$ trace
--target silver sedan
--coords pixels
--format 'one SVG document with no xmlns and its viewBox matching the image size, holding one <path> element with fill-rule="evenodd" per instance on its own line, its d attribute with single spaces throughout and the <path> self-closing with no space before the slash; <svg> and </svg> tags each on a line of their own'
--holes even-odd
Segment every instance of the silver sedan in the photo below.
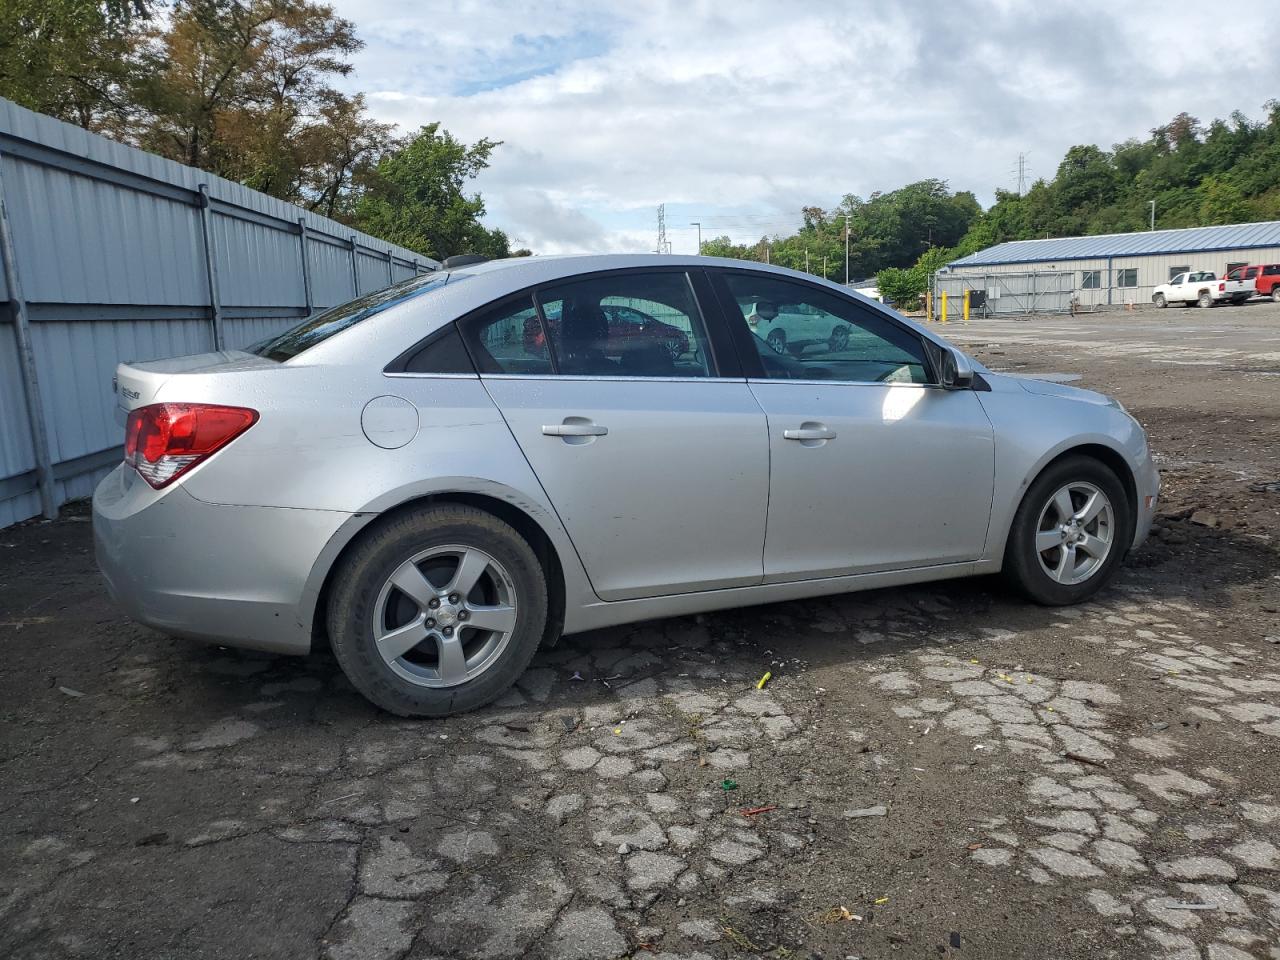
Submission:
<svg viewBox="0 0 1280 960">
<path fill-rule="evenodd" d="M 374 703 L 399 715 L 438 716 L 475 708 L 496 699 L 519 677 L 539 647 L 567 634 L 651 618 L 1003 571 L 1032 601 L 1075 604 L 1102 588 L 1151 527 L 1159 485 L 1143 429 L 1113 399 L 1059 384 L 990 372 L 920 325 L 839 286 L 784 269 L 711 258 L 637 255 L 523 259 L 449 266 L 333 309 L 246 350 L 120 365 L 115 378 L 127 456 L 93 496 L 97 559 L 115 598 L 132 617 L 168 634 L 301 655 L 327 640 L 351 682 Z"/>
</svg>

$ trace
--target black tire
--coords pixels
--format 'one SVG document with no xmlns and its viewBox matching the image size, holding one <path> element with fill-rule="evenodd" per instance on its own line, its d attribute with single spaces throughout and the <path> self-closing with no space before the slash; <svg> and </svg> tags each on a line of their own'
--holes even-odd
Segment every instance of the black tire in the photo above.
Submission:
<svg viewBox="0 0 1280 960">
<path fill-rule="evenodd" d="M 1280 284 L 1277 284 L 1272 290 L 1270 295 L 1272 300 L 1275 302 L 1280 302 Z"/>
<path fill-rule="evenodd" d="M 849 327 L 842 325 L 837 325 L 832 331 L 830 335 L 828 344 L 830 352 L 842 352 L 848 348 L 850 334 Z"/>
<path fill-rule="evenodd" d="M 1214 303 L 1212 296 L 1209 292 L 1205 291 L 1200 293 L 1197 302 L 1198 307 L 1202 309 L 1207 309 L 1213 307 Z"/>
<path fill-rule="evenodd" d="M 766 338 L 766 342 L 775 353 L 781 354 L 785 352 L 787 343 L 787 338 L 784 330 L 776 329 L 770 331 Z"/>
<path fill-rule="evenodd" d="M 1158 293 L 1153 296 L 1153 302 L 1157 308 L 1163 309 L 1167 307 L 1167 300 L 1163 294 Z"/>
<path fill-rule="evenodd" d="M 1122 484 L 1110 468 L 1092 457 L 1077 455 L 1067 457 L 1051 465 L 1030 485 L 1015 515 L 1006 545 L 1003 569 L 1005 577 L 1032 601 L 1045 606 L 1059 606 L 1079 603 L 1094 595 L 1109 583 L 1122 561 L 1132 539 L 1131 508 Z M 1080 481 L 1090 483 L 1104 492 L 1112 505 L 1115 526 L 1111 549 L 1104 562 L 1088 579 L 1076 584 L 1064 584 L 1053 579 L 1042 568 L 1035 547 L 1038 523 L 1042 512 L 1054 493 L 1064 485 Z"/>
<path fill-rule="evenodd" d="M 464 505 L 444 504 L 404 512 L 374 527 L 343 560 L 333 582 L 329 600 L 327 622 L 331 647 L 347 678 L 367 699 L 386 711 L 403 717 L 440 717 L 476 709 L 495 700 L 511 687 L 525 670 L 542 641 L 547 615 L 547 590 L 544 572 L 530 545 L 509 525 L 485 511 Z M 505 567 L 515 588 L 516 621 L 508 643 L 490 666 L 477 676 L 456 686 L 440 688 L 423 687 L 394 673 L 378 653 L 374 641 L 374 608 L 383 585 L 403 562 L 423 550 L 448 543 L 481 548 Z"/>
</svg>

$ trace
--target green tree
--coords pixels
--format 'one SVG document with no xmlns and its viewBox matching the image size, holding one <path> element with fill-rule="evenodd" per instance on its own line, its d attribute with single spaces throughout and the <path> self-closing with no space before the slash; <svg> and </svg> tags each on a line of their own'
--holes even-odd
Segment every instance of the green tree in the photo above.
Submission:
<svg viewBox="0 0 1280 960">
<path fill-rule="evenodd" d="M 486 228 L 480 221 L 486 209 L 480 195 L 465 193 L 467 183 L 488 166 L 489 157 L 499 142 L 483 139 L 469 147 L 433 122 L 385 154 L 365 179 L 354 207 L 354 223 L 364 231 L 438 259 L 460 254 L 477 254 L 500 258 L 509 254 L 508 237 L 500 230 Z"/>
<path fill-rule="evenodd" d="M 154 14 L 154 5 L 141 0 L 3 0 L 0 4 L 0 95 L 28 108 L 91 129 L 100 130 L 109 117 L 117 117 L 128 110 L 132 52 Z"/>
</svg>

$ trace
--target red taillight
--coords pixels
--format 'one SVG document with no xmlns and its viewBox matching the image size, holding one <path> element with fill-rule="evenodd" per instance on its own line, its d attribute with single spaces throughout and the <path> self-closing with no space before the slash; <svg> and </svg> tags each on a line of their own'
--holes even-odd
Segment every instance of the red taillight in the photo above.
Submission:
<svg viewBox="0 0 1280 960">
<path fill-rule="evenodd" d="M 1226 291 L 1225 290 L 1225 283 L 1220 283 L 1218 288 L 1220 292 Z"/>
<path fill-rule="evenodd" d="M 209 404 L 159 403 L 138 408 L 130 412 L 126 428 L 125 459 L 155 489 L 164 487 L 238 436 L 254 424 L 260 415 L 252 409 Z"/>
</svg>

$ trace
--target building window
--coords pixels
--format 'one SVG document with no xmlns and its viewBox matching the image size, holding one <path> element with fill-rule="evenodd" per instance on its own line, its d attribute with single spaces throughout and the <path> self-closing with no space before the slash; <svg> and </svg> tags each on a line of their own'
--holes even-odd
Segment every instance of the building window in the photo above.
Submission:
<svg viewBox="0 0 1280 960">
<path fill-rule="evenodd" d="M 1120 288 L 1132 288 L 1138 286 L 1137 275 L 1137 268 L 1124 268 L 1117 271 L 1116 286 Z"/>
<path fill-rule="evenodd" d="M 1102 287 L 1102 270 L 1084 270 L 1081 275 L 1081 289 L 1098 289 Z"/>
<path fill-rule="evenodd" d="M 1180 274 L 1185 273 L 1190 271 L 1190 265 L 1184 265 L 1171 267 L 1170 266 L 1168 279 L 1171 281 Z"/>
</svg>

